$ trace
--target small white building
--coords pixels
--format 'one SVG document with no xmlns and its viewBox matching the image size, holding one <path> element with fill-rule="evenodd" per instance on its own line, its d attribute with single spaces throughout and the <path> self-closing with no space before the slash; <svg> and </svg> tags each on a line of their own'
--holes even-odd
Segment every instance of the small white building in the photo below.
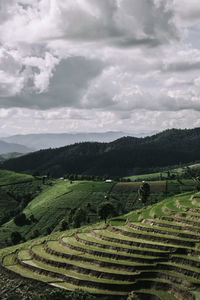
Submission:
<svg viewBox="0 0 200 300">
<path fill-rule="evenodd" d="M 112 180 L 111 179 L 107 179 L 106 181 L 105 179 L 105 183 L 112 183 Z"/>
</svg>

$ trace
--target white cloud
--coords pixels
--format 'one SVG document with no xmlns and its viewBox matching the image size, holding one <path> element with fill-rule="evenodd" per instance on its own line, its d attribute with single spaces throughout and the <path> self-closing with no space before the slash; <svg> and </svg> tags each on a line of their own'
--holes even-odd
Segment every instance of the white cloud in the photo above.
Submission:
<svg viewBox="0 0 200 300">
<path fill-rule="evenodd" d="M 33 92 L 40 93 L 48 90 L 50 78 L 52 77 L 55 66 L 59 63 L 59 59 L 53 56 L 51 53 L 47 52 L 44 53 L 44 57 L 32 56 L 24 56 L 20 49 L 12 49 L 0 47 L 0 98 L 5 97 L 5 98 L 18 96 L 26 90 L 32 93 Z"/>
<path fill-rule="evenodd" d="M 5 131 L 22 130 L 27 132 L 39 130 L 57 131 L 78 130 L 119 130 L 127 128 L 131 131 L 135 128 L 145 131 L 145 127 L 152 130 L 175 126 L 185 127 L 196 124 L 190 116 L 199 117 L 200 103 L 199 73 L 200 65 L 200 51 L 198 47 L 197 36 L 199 39 L 199 2 L 195 0 L 84 0 L 0 0 L 0 120 Z M 192 34 L 195 30 L 195 42 Z"/>
<path fill-rule="evenodd" d="M 190 48 L 186 50 L 185 49 L 180 51 L 175 52 L 174 55 L 170 56 L 169 56 L 163 61 L 163 65 L 162 67 L 163 71 L 170 72 L 186 72 L 200 69 L 200 50 L 196 49 L 190 49 Z"/>
<path fill-rule="evenodd" d="M 55 39 L 65 39 L 72 42 L 102 42 L 103 44 L 120 46 L 125 47 L 141 45 L 153 46 L 179 39 L 179 33 L 174 22 L 173 12 L 170 7 L 169 3 L 172 3 L 172 0 L 165 1 L 147 0 L 134 1 L 130 0 L 103 0 L 99 1 L 95 0 L 72 0 L 68 1 L 46 0 L 42 0 L 36 4 L 38 5 L 26 7 L 19 5 L 20 1 L 16 1 L 15 5 L 4 5 L 4 19 L 8 18 L 0 27 L 0 33 L 2 41 L 10 44 L 20 42 L 35 43 Z M 12 16 L 8 13 L 11 6 L 12 8 Z M 13 28 L 15 28 L 15 33 L 13 36 Z"/>
<path fill-rule="evenodd" d="M 188 23 L 195 22 L 193 23 L 199 22 L 200 18 L 200 9 L 199 0 L 189 0 L 191 1 L 185 0 L 174 0 L 174 6 L 177 14 L 182 20 L 183 21 Z"/>
</svg>

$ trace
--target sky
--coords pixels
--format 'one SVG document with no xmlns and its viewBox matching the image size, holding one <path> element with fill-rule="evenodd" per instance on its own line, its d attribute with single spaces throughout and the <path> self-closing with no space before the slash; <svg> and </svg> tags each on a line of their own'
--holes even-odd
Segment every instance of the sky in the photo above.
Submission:
<svg viewBox="0 0 200 300">
<path fill-rule="evenodd" d="M 200 127 L 200 0 L 54 0 L 0 0 L 0 136 L 31 133 L 90 132 L 121 131 L 140 134 L 139 133 L 159 131 L 169 128 L 191 128 Z"/>
</svg>

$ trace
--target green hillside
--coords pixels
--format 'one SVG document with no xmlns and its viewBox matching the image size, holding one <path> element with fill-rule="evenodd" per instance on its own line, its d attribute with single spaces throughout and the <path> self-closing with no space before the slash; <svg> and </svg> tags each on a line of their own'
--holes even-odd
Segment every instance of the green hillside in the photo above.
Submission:
<svg viewBox="0 0 200 300">
<path fill-rule="evenodd" d="M 32 176 L 24 174 L 20 174 L 4 170 L 0 170 L 0 225 L 4 224 L 11 219 L 26 207 L 26 205 L 41 191 L 42 187 L 43 189 L 41 180 L 32 178 Z"/>
<path fill-rule="evenodd" d="M 198 163 L 194 164 L 186 164 L 185 166 L 176 168 L 168 168 L 164 170 L 160 170 L 160 172 L 156 172 L 147 174 L 143 174 L 130 176 L 125 177 L 125 179 L 129 179 L 132 181 L 152 180 L 165 180 L 169 179 L 170 176 L 180 178 L 182 178 L 187 171 L 187 170 L 189 167 L 191 171 L 195 171 L 198 172 L 200 168 L 200 164 Z"/>
<path fill-rule="evenodd" d="M 33 176 L 30 175 L 17 173 L 6 170 L 0 170 L 0 187 L 4 185 L 6 185 L 25 182 L 34 180 L 33 179 Z"/>
<path fill-rule="evenodd" d="M 167 198 L 159 203 L 134 211 L 122 216 L 111 219 L 108 224 L 101 223 L 63 232 L 57 233 L 10 248 L 0 250 L 3 267 L 24 277 L 40 280 L 50 285 L 70 290 L 79 288 L 98 296 L 108 296 L 108 299 L 126 299 L 131 290 L 141 299 L 179 300 L 183 299 L 194 300 L 200 297 L 200 228 L 200 194 L 187 193 Z"/>
<path fill-rule="evenodd" d="M 142 207 L 144 206 L 138 195 L 138 190 L 142 182 L 116 182 L 106 183 L 102 181 L 72 181 L 61 179 L 46 179 L 44 183 L 42 178 L 35 178 L 29 175 L 19 174 L 8 171 L 1 171 L 0 182 L 0 244 L 0 248 L 13 244 L 11 237 L 13 232 L 18 232 L 21 236 L 21 242 L 32 238 L 45 235 L 62 229 L 64 223 L 64 228 L 74 228 L 74 216 L 78 208 L 82 209 L 87 217 L 80 223 L 85 224 L 95 223 L 99 220 L 97 212 L 99 204 L 107 199 L 114 205 L 113 215 L 120 215 Z M 181 193 L 185 191 L 196 191 L 196 185 L 194 181 L 189 179 L 184 179 L 181 181 L 173 180 L 153 181 L 149 181 L 150 187 L 150 195 L 148 198 L 148 205 L 159 202 L 168 196 Z M 20 224 L 16 223 L 16 218 L 20 216 L 25 217 Z"/>
<path fill-rule="evenodd" d="M 72 181 L 63 179 L 44 179 L 2 170 L 0 178 L 0 201 L 1 209 L 0 218 L 2 222 L 0 228 L 0 255 L 2 263 L 0 275 L 4 269 L 19 274 L 23 277 L 35 279 L 52 286 L 72 290 L 80 288 L 103 299 L 126 299 L 128 294 L 133 290 L 140 299 L 162 299 L 166 300 L 184 299 L 194 299 L 200 290 L 200 276 L 199 272 L 200 260 L 200 228 L 200 197 L 197 191 L 197 185 L 193 179 L 173 179 L 148 181 L 150 188 L 150 195 L 146 204 L 142 203 L 138 194 L 138 190 L 142 182 L 120 182 L 88 181 L 82 180 Z M 113 216 L 108 225 L 100 222 L 97 212 L 98 205 L 107 199 L 114 205 Z M 86 212 L 86 217 L 81 223 L 82 227 L 74 228 L 73 218 L 78 208 Z M 22 215 L 26 216 L 22 224 L 16 224 L 16 216 Z M 12 233 L 20 235 L 19 240 L 13 240 Z M 64 230 L 62 226 L 64 222 L 70 230 Z M 18 244 L 9 248 L 4 248 L 14 243 Z M 0 299 L 3 294 L 4 288 L 0 292 Z M 4 219 L 7 214 L 9 219 Z"/>
<path fill-rule="evenodd" d="M 137 191 L 139 187 L 139 183 L 109 183 L 89 181 L 76 181 L 71 184 L 70 181 L 58 180 L 53 180 L 50 185 L 46 185 L 41 186 L 41 182 L 39 182 L 40 191 L 38 195 L 31 201 L 27 205 L 21 212 L 25 213 L 27 220 L 33 219 L 33 221 L 26 225 L 22 226 L 17 226 L 12 218 L 9 222 L 4 223 L 0 228 L 0 241 L 2 245 L 6 243 L 11 243 L 10 237 L 12 232 L 18 231 L 26 240 L 29 239 L 35 235 L 44 235 L 54 230 L 60 229 L 60 225 L 63 220 L 68 221 L 73 210 L 82 207 L 87 213 L 87 222 L 92 223 L 98 221 L 97 210 L 98 205 L 105 200 L 105 195 L 115 205 L 117 215 L 118 214 L 129 211 L 134 207 L 141 207 L 142 204 L 138 201 L 138 195 Z M 157 201 L 164 198 L 166 182 L 158 183 L 153 182 L 152 185 L 160 186 L 157 190 L 154 188 L 148 201 Z M 14 204 L 10 201 L 7 206 L 6 205 L 4 210 L 14 208 Z M 38 184 L 38 181 L 31 183 L 33 184 Z M 21 185 L 17 185 L 17 188 L 21 188 Z M 2 206 L 6 204 L 3 201 Z M 30 189 L 30 183 L 28 187 Z"/>
</svg>

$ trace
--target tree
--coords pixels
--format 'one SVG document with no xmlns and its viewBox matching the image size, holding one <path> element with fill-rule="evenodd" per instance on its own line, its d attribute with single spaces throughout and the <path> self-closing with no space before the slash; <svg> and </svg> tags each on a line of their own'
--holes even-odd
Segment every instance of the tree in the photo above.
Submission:
<svg viewBox="0 0 200 300">
<path fill-rule="evenodd" d="M 27 222 L 26 215 L 23 213 L 22 213 L 18 215 L 14 218 L 14 223 L 18 226 L 23 226 L 27 224 Z"/>
<path fill-rule="evenodd" d="M 86 214 L 85 210 L 81 209 L 83 208 L 78 208 L 75 212 L 73 218 L 72 217 L 73 222 L 73 226 L 74 228 L 78 228 L 82 225 L 80 224 L 86 221 Z"/>
<path fill-rule="evenodd" d="M 66 220 L 62 220 L 61 224 L 60 225 L 60 230 L 63 231 L 69 229 L 69 226 L 67 221 Z"/>
<path fill-rule="evenodd" d="M 144 182 L 143 182 L 138 191 L 139 196 L 144 204 L 145 203 L 146 203 L 147 200 L 150 194 L 150 185 L 148 183 Z"/>
<path fill-rule="evenodd" d="M 114 210 L 114 207 L 112 203 L 108 201 L 104 202 L 103 202 L 99 205 L 98 210 L 98 214 L 100 217 L 100 218 L 104 220 L 106 224 L 106 222 L 108 217 L 111 216 Z"/>
<path fill-rule="evenodd" d="M 22 239 L 22 238 L 21 234 L 17 231 L 13 232 L 11 234 L 11 240 L 14 245 L 18 244 Z"/>
</svg>

